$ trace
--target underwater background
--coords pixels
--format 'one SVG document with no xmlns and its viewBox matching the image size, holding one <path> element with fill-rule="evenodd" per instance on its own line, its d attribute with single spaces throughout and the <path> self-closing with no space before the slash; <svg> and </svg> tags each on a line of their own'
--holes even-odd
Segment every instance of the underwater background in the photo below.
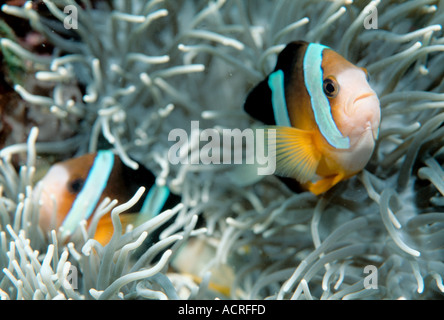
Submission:
<svg viewBox="0 0 444 320">
<path fill-rule="evenodd" d="M 2 55 L 0 157 L 0 299 L 419 299 L 442 299 L 444 290 L 444 111 L 444 40 L 442 30 L 444 19 L 444 0 L 385 1 L 335 0 L 192 0 L 14 1 L 2 5 L 0 46 Z M 309 192 L 293 193 L 274 175 L 243 185 L 235 184 L 236 165 L 170 164 L 167 153 L 173 143 L 167 139 L 172 129 L 182 128 L 191 136 L 191 121 L 199 121 L 199 129 L 245 129 L 258 124 L 242 110 L 249 90 L 273 70 L 279 52 L 294 39 L 326 44 L 355 64 L 368 70 L 370 83 L 380 99 L 382 119 L 378 141 L 371 159 L 363 171 L 318 198 Z M 40 199 L 36 184 L 52 163 L 105 148 L 111 148 L 131 169 L 141 165 L 156 173 L 157 182 L 181 197 L 181 202 L 170 210 L 166 210 L 139 227 L 126 230 L 115 220 L 116 235 L 105 247 L 92 240 L 86 224 L 81 223 L 78 240 L 64 244 L 55 230 L 46 235 L 38 226 Z M 112 204 L 115 215 L 137 203 L 137 197 L 122 205 Z M 185 159 L 200 147 L 190 139 Z M 147 234 L 160 233 L 159 239 L 146 243 Z M 103 213 L 110 201 L 97 208 L 95 215 Z"/>
</svg>

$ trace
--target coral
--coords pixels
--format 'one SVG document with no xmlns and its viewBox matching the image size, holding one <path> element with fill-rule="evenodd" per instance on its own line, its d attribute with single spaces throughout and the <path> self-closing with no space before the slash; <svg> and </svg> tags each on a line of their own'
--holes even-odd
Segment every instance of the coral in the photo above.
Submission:
<svg viewBox="0 0 444 320">
<path fill-rule="evenodd" d="M 97 1 L 44 0 L 50 17 L 41 15 L 28 1 L 22 7 L 2 6 L 3 12 L 24 18 L 55 47 L 50 56 L 30 52 L 9 39 L 1 39 L 1 46 L 33 64 L 37 81 L 51 85 L 50 95 L 35 94 L 25 85 L 15 84 L 16 92 L 42 114 L 51 113 L 76 133 L 72 138 L 56 142 L 37 141 L 37 128 L 31 131 L 27 143 L 7 146 L 1 150 L 0 180 L 2 187 L 0 203 L 0 296 L 6 299 L 70 298 L 74 299 L 199 298 L 225 297 L 223 293 L 209 290 L 216 280 L 208 271 L 219 265 L 235 270 L 227 299 L 420 299 L 441 298 L 444 291 L 443 156 L 443 39 L 444 2 L 435 0 L 405 1 L 292 1 L 205 0 Z M 168 133 L 178 127 L 195 136 L 208 127 L 220 132 L 224 129 L 247 128 L 258 124 L 243 112 L 242 105 L 248 90 L 273 69 L 277 55 L 287 43 L 299 39 L 328 45 L 359 66 L 366 67 L 370 75 L 370 82 L 380 98 L 382 117 L 379 139 L 371 161 L 361 173 L 319 197 L 306 193 L 292 193 L 273 175 L 246 185 L 232 183 L 237 166 L 195 163 L 193 157 L 201 145 L 191 138 L 182 157 L 190 160 L 173 166 L 168 160 Z M 61 243 L 55 230 L 48 239 L 37 226 L 39 197 L 33 187 L 38 154 L 80 154 L 110 146 L 130 168 L 141 164 L 156 172 L 159 184 L 166 184 L 182 197 L 182 204 L 119 236 L 118 213 L 135 203 L 143 189 L 129 202 L 113 208 L 115 234 L 108 246 L 102 247 L 91 239 L 92 231 L 82 225 L 78 243 Z M 191 238 L 208 243 L 214 253 L 192 281 L 179 271 L 171 272 L 167 269 Z M 68 14 L 62 8 L 73 5 L 78 13 L 78 29 L 67 29 L 62 26 Z M 149 233 L 162 229 L 160 238 L 141 255 L 136 252 Z M 11 163 L 12 156 L 27 151 L 27 161 L 17 173 Z M 365 29 L 371 12 L 377 12 L 377 29 Z M 99 218 L 105 207 L 117 205 L 110 200 L 97 208 L 95 215 Z M 56 129 L 42 127 L 38 129 L 45 135 L 57 135 Z M 78 289 L 72 283 L 73 267 L 78 273 Z M 191 130 L 192 120 L 199 120 L 200 132 Z M 162 226 L 171 217 L 174 223 Z"/>
</svg>

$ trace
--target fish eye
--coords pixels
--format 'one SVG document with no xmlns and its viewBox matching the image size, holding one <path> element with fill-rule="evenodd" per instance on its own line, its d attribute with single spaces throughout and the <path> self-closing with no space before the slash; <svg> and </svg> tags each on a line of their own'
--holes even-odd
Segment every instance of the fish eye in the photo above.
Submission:
<svg viewBox="0 0 444 320">
<path fill-rule="evenodd" d="M 323 90 L 327 97 L 332 98 L 336 97 L 339 92 L 339 85 L 335 79 L 331 77 L 327 77 L 323 82 Z"/>
<path fill-rule="evenodd" d="M 83 187 L 84 183 L 84 179 L 80 178 L 78 178 L 73 180 L 68 183 L 68 189 L 70 193 L 76 194 L 80 192 Z"/>
</svg>

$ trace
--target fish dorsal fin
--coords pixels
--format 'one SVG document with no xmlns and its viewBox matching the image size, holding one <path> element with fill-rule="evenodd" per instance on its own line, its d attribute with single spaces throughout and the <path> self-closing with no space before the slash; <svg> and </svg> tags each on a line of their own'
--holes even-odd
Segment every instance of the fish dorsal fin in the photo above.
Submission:
<svg viewBox="0 0 444 320">
<path fill-rule="evenodd" d="M 270 125 L 275 125 L 274 118 L 273 109 L 271 99 L 272 92 L 268 84 L 268 77 L 262 81 L 255 87 L 250 91 L 245 101 L 244 105 L 244 109 L 249 115 L 265 124 Z"/>
<path fill-rule="evenodd" d="M 332 115 L 331 108 L 328 98 L 324 95 L 323 88 L 322 51 L 330 48 L 319 44 L 312 43 L 308 45 L 305 55 L 303 64 L 304 76 L 306 88 L 310 96 L 312 108 L 316 122 L 321 133 L 330 145 L 338 149 L 346 149 L 350 148 L 350 141 L 348 137 L 344 137 L 337 127 Z"/>
<path fill-rule="evenodd" d="M 272 73 L 268 76 L 249 92 L 249 93 L 244 104 L 244 110 L 251 116 L 267 125 L 276 125 L 275 118 L 276 116 L 274 110 L 275 108 L 272 95 L 276 98 L 285 98 L 285 89 L 290 82 L 296 65 L 304 53 L 308 43 L 303 41 L 295 41 L 290 43 L 279 53 L 276 66 Z M 278 71 L 283 72 L 283 77 L 280 76 L 276 77 L 279 73 L 275 73 Z M 282 89 L 284 96 L 279 92 L 277 92 Z M 275 79 L 269 79 L 274 74 Z M 277 91 L 273 90 L 273 85 L 274 87 Z M 273 82 L 275 84 L 270 86 Z"/>
<path fill-rule="evenodd" d="M 281 176 L 294 178 L 301 183 L 305 183 L 313 179 L 317 168 L 321 158 L 321 154 L 314 142 L 314 132 L 302 130 L 291 127 L 272 126 L 267 128 L 267 132 L 266 136 L 268 140 L 268 145 L 272 148 L 268 151 L 275 155 L 276 159 L 276 174 Z M 274 139 L 276 143 L 270 143 L 270 139 Z"/>
</svg>

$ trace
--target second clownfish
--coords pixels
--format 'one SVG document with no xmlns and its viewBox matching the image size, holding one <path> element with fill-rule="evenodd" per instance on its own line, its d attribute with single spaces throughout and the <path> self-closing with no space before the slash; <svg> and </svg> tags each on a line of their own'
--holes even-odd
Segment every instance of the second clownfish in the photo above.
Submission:
<svg viewBox="0 0 444 320">
<path fill-rule="evenodd" d="M 362 170 L 371 157 L 379 131 L 380 115 L 380 104 L 377 96 L 368 83 L 366 70 L 356 66 L 328 47 L 320 44 L 299 41 L 288 44 L 279 55 L 274 71 L 248 94 L 244 107 L 246 112 L 267 125 L 267 140 L 275 139 L 275 147 L 268 151 L 275 152 L 276 158 L 276 175 L 296 180 L 302 187 L 317 195 L 324 193 L 339 182 L 352 176 Z"/>
<path fill-rule="evenodd" d="M 97 206 L 106 197 L 118 200 L 119 204 L 125 203 L 134 195 L 140 186 L 146 187 L 149 191 L 136 207 L 130 208 L 134 213 L 124 213 L 119 215 L 124 229 L 126 225 L 141 221 L 140 215 L 145 214 L 147 219 L 172 206 L 178 202 L 175 195 L 171 194 L 167 186 L 158 186 L 155 182 L 155 176 L 148 170 L 142 167 L 137 170 L 133 170 L 124 165 L 119 158 L 107 150 L 78 157 L 54 164 L 36 187 L 40 190 L 40 197 L 41 203 L 39 223 L 42 229 L 46 232 L 61 227 L 64 235 L 73 234 L 81 221 L 86 219 L 90 223 L 94 212 Z M 108 243 L 114 231 L 110 212 L 99 220 L 94 237 L 98 241 L 103 245 Z"/>
</svg>

